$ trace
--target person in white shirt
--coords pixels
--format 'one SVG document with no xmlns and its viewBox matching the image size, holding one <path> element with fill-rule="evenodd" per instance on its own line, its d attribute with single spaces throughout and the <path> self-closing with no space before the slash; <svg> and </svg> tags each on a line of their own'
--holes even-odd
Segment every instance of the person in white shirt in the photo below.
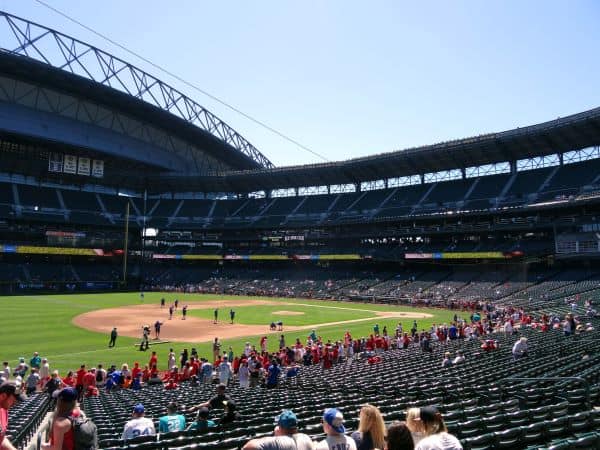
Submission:
<svg viewBox="0 0 600 450">
<path fill-rule="evenodd" d="M 1 375 L 5 380 L 9 380 L 11 374 L 10 371 L 9 363 L 6 361 L 3 362 L 3 367 Z"/>
<path fill-rule="evenodd" d="M 122 439 L 127 440 L 134 439 L 139 436 L 155 435 L 156 431 L 152 420 L 148 418 L 144 417 L 145 410 L 143 404 L 139 403 L 134 407 L 132 416 L 134 417 L 125 424 Z"/>
<path fill-rule="evenodd" d="M 42 358 L 42 363 L 39 372 L 41 383 L 42 389 L 50 378 L 50 369 L 49 364 L 47 358 Z"/>
<path fill-rule="evenodd" d="M 527 356 L 528 351 L 527 338 L 525 337 L 521 337 L 514 345 L 512 349 L 513 358 L 516 360 L 517 359 Z"/>
<path fill-rule="evenodd" d="M 453 365 L 460 364 L 464 362 L 465 361 L 465 357 L 463 351 L 459 350 L 457 351 L 457 355 L 452 362 Z"/>
<path fill-rule="evenodd" d="M 325 410 L 323 417 L 323 429 L 327 436 L 325 439 L 316 444 L 315 450 L 357 450 L 355 441 L 351 438 L 344 435 L 345 431 L 343 415 L 340 411 L 334 408 L 330 408 Z"/>
<path fill-rule="evenodd" d="M 223 384 L 227 385 L 231 376 L 232 376 L 232 368 L 227 356 L 223 356 L 223 361 L 219 364 L 218 368 L 219 376 L 220 383 Z"/>
<path fill-rule="evenodd" d="M 241 365 L 238 371 L 239 381 L 240 387 L 247 388 L 249 387 L 249 373 L 248 362 L 244 361 Z"/>
</svg>

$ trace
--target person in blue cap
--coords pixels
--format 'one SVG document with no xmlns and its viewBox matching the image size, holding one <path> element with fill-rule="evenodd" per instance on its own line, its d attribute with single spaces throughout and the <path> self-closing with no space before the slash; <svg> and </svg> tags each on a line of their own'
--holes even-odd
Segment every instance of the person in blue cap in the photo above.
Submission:
<svg viewBox="0 0 600 450">
<path fill-rule="evenodd" d="M 308 435 L 298 432 L 298 419 L 294 412 L 290 410 L 284 410 L 280 415 L 275 418 L 276 425 L 273 437 L 268 437 L 250 440 L 241 450 L 313 450 L 313 445 L 312 440 Z"/>
<path fill-rule="evenodd" d="M 122 439 L 127 440 L 134 439 L 139 436 L 155 435 L 156 431 L 152 420 L 148 418 L 144 417 L 145 413 L 145 409 L 143 404 L 139 403 L 134 406 L 132 416 L 134 417 L 125 424 Z"/>
<path fill-rule="evenodd" d="M 323 429 L 326 434 L 326 438 L 315 445 L 315 450 L 357 450 L 356 443 L 352 438 L 345 435 L 345 431 L 343 414 L 337 408 L 329 408 L 324 411 L 323 418 Z"/>
</svg>

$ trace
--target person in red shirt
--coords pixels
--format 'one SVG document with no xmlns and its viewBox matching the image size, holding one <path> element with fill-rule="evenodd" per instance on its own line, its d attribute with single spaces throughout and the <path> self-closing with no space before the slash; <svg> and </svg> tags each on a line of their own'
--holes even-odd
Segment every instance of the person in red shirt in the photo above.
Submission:
<svg viewBox="0 0 600 450">
<path fill-rule="evenodd" d="M 171 379 L 165 384 L 165 390 L 173 390 L 179 387 L 175 380 Z"/>
<path fill-rule="evenodd" d="M 84 392 L 88 392 L 87 391 L 90 386 L 95 388 L 96 384 L 96 370 L 97 369 L 93 368 L 83 376 L 83 388 Z"/>
<path fill-rule="evenodd" d="M 323 369 L 330 369 L 332 366 L 332 362 L 331 355 L 328 348 L 326 347 L 325 347 L 323 355 Z"/>
<path fill-rule="evenodd" d="M 134 367 L 132 368 L 131 375 L 132 379 L 135 379 L 137 376 L 137 374 L 142 372 L 142 370 L 139 366 L 139 362 L 134 362 Z"/>
<path fill-rule="evenodd" d="M 404 333 L 402 340 L 403 349 L 407 349 L 410 343 L 410 338 L 408 335 L 408 333 Z"/>
<path fill-rule="evenodd" d="M 153 351 L 149 361 L 149 366 L 151 367 L 155 365 L 158 366 L 157 357 L 156 351 Z"/>
<path fill-rule="evenodd" d="M 82 414 L 76 402 L 78 394 L 77 390 L 69 387 L 59 392 L 51 430 L 50 433 L 50 441 L 42 444 L 40 449 L 47 450 L 75 450 L 75 438 L 73 429 L 70 418 L 74 418 L 78 417 Z"/>
<path fill-rule="evenodd" d="M 8 428 L 8 410 L 17 402 L 25 400 L 25 396 L 20 391 L 14 383 L 6 382 L 0 386 L 0 449 L 5 450 L 16 450 L 15 448 L 6 436 L 6 431 Z"/>
<path fill-rule="evenodd" d="M 151 373 L 148 365 L 146 365 L 143 370 L 142 373 L 142 381 L 146 382 L 150 379 L 151 375 Z"/>
<path fill-rule="evenodd" d="M 66 386 L 70 387 L 74 387 L 76 383 L 76 381 L 73 375 L 73 371 L 69 371 L 66 376 L 62 380 L 65 385 Z"/>
<path fill-rule="evenodd" d="M 87 373 L 87 371 L 85 367 L 85 365 L 81 365 L 79 370 L 76 373 L 76 386 L 75 386 L 79 395 L 77 400 L 81 401 L 83 393 L 83 387 L 84 383 L 83 381 L 84 377 Z"/>
</svg>

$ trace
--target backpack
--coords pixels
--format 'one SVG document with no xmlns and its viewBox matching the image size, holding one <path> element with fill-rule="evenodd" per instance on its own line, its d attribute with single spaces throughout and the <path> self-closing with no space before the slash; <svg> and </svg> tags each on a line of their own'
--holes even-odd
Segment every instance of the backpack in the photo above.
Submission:
<svg viewBox="0 0 600 450">
<path fill-rule="evenodd" d="M 103 374 L 102 370 L 98 370 L 96 374 L 96 382 L 102 382 L 103 380 Z"/>
<path fill-rule="evenodd" d="M 98 449 L 98 436 L 97 427 L 91 419 L 86 418 L 79 416 L 81 417 L 67 417 L 71 423 L 73 432 L 74 450 L 94 450 Z"/>
</svg>

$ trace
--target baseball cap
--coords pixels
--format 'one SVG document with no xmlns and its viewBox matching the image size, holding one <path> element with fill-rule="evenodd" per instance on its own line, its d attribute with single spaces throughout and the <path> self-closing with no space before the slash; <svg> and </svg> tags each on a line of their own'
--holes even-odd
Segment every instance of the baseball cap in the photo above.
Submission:
<svg viewBox="0 0 600 450">
<path fill-rule="evenodd" d="M 59 392 L 58 397 L 59 398 L 68 401 L 73 401 L 77 399 L 78 398 L 78 394 L 77 390 L 71 387 L 66 387 Z"/>
<path fill-rule="evenodd" d="M 298 424 L 298 420 L 296 415 L 290 410 L 284 410 L 280 415 L 276 417 L 276 423 L 281 427 L 287 429 L 292 429 L 297 428 Z"/>
<path fill-rule="evenodd" d="M 337 433 L 345 433 L 345 428 L 343 424 L 344 420 L 343 415 L 338 409 L 334 408 L 330 408 L 325 410 L 323 416 L 323 420 L 334 429 Z"/>
<path fill-rule="evenodd" d="M 25 401 L 27 397 L 23 394 L 20 391 L 20 390 L 15 383 L 10 382 L 6 382 L 1 385 L 0 386 L 0 394 L 2 394 L 13 395 L 17 401 L 22 402 L 20 401 Z"/>
<path fill-rule="evenodd" d="M 137 414 L 143 414 L 145 410 L 144 407 L 144 405 L 140 403 L 138 403 L 138 404 L 134 406 L 133 412 Z"/>
</svg>

